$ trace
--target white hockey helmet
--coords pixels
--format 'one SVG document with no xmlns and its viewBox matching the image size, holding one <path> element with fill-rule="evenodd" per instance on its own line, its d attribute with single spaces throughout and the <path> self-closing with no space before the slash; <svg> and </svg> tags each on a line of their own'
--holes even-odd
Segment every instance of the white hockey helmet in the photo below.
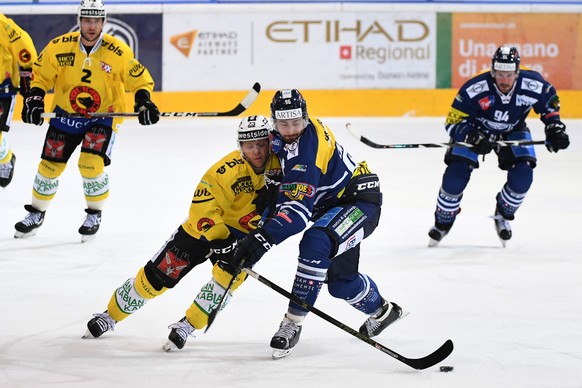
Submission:
<svg viewBox="0 0 582 388">
<path fill-rule="evenodd" d="M 255 116 L 250 116 L 243 118 L 239 125 L 237 132 L 238 143 L 239 149 L 242 143 L 246 141 L 251 141 L 263 139 L 269 139 L 272 128 L 271 121 L 267 117 L 260 115 Z"/>
<path fill-rule="evenodd" d="M 81 18 L 102 18 L 105 24 L 106 18 L 106 12 L 105 7 L 102 0 L 81 0 L 77 15 L 77 21 L 80 28 L 81 22 Z"/>
</svg>

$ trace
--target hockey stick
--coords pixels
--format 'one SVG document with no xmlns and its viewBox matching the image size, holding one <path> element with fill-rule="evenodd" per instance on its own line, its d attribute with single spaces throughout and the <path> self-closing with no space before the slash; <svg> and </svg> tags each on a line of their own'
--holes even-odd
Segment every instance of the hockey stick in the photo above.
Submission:
<svg viewBox="0 0 582 388">
<path fill-rule="evenodd" d="M 428 143 L 406 144 L 379 144 L 360 134 L 360 132 L 353 128 L 350 123 L 346 123 L 346 128 L 354 137 L 363 143 L 373 148 L 382 149 L 392 149 L 415 148 L 426 148 L 461 147 L 473 147 L 472 144 L 463 142 L 447 143 Z M 504 140 L 502 141 L 492 142 L 502 147 L 513 146 L 524 146 L 545 144 L 545 141 Z"/>
<path fill-rule="evenodd" d="M 175 117 L 180 118 L 203 117 L 231 117 L 238 116 L 249 108 L 259 95 L 261 88 L 260 84 L 257 82 L 238 105 L 229 111 L 221 112 L 160 112 L 160 117 Z M 101 112 L 89 113 L 85 115 L 77 113 L 61 112 L 43 113 L 42 118 L 59 118 L 63 117 L 68 118 L 93 118 L 116 117 L 139 117 L 139 112 Z"/>
<path fill-rule="evenodd" d="M 217 315 L 222 306 L 222 304 L 226 297 L 236 278 L 242 270 L 242 266 L 244 263 L 244 258 L 239 267 L 235 269 L 236 274 L 234 274 L 219 302 L 218 306 L 213 310 L 210 313 L 208 317 L 208 322 L 204 332 L 206 333 L 216 318 Z M 262 216 L 257 225 L 257 229 L 258 228 L 262 227 L 270 210 L 270 206 L 267 206 L 263 212 Z M 210 251 L 207 257 L 209 257 L 212 253 Z"/>
<path fill-rule="evenodd" d="M 364 342 L 385 353 L 407 365 L 415 369 L 420 370 L 426 369 L 439 363 L 448 357 L 452 352 L 454 347 L 453 342 L 449 339 L 434 352 L 422 358 L 407 358 L 393 351 L 381 344 L 362 334 L 330 316 L 318 309 L 295 296 L 274 283 L 248 268 L 244 268 L 243 271 L 260 282 L 297 304 Z"/>
<path fill-rule="evenodd" d="M 208 316 L 208 322 L 204 332 L 205 333 L 207 332 L 212 324 L 215 320 L 218 313 L 220 311 L 228 293 L 242 269 L 238 268 L 235 270 L 235 274 L 232 274 L 232 278 L 229 283 L 218 304 L 215 309 L 210 312 Z M 240 264 L 244 263 L 244 261 Z"/>
</svg>

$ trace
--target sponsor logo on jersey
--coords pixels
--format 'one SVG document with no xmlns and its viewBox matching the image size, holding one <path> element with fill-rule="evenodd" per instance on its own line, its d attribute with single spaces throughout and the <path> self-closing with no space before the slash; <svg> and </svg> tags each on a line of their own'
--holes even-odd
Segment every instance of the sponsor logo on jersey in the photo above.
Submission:
<svg viewBox="0 0 582 388">
<path fill-rule="evenodd" d="M 56 44 L 60 42 L 65 43 L 78 42 L 78 36 L 73 36 L 67 35 L 65 36 L 59 37 L 53 40 L 52 41 L 53 44 Z"/>
<path fill-rule="evenodd" d="M 480 105 L 482 110 L 486 111 L 487 110 L 492 106 L 494 105 L 495 101 L 495 97 L 493 96 L 486 96 L 478 101 Z"/>
<path fill-rule="evenodd" d="M 196 189 L 194 195 L 194 197 L 204 197 L 211 196 L 211 193 L 206 189 L 208 188 L 204 188 L 202 189 Z"/>
<path fill-rule="evenodd" d="M 284 193 L 287 197 L 293 200 L 303 200 L 304 197 L 308 197 L 310 198 L 314 196 L 316 191 L 314 186 L 306 183 L 294 182 L 292 183 L 286 183 L 281 185 L 280 191 Z"/>
<path fill-rule="evenodd" d="M 58 66 L 62 67 L 67 66 L 74 66 L 75 58 L 75 53 L 63 53 L 59 54 L 56 54 L 56 58 L 58 63 Z M 39 60 L 40 62 L 40 58 L 39 56 Z"/>
<path fill-rule="evenodd" d="M 24 49 L 19 52 L 19 57 L 20 61 L 24 63 L 28 63 L 31 61 L 32 57 L 30 53 L 27 49 Z"/>
<path fill-rule="evenodd" d="M 98 92 L 94 89 L 87 86 L 79 86 L 72 89 L 69 95 L 69 101 L 73 110 L 78 113 L 85 114 L 95 112 L 100 108 L 101 104 L 101 97 Z"/>
<path fill-rule="evenodd" d="M 533 79 L 527 78 L 523 78 L 521 84 L 521 88 L 525 90 L 529 90 L 536 93 L 541 94 L 543 89 L 543 83 Z"/>
<path fill-rule="evenodd" d="M 535 105 L 538 101 L 538 99 L 523 95 L 517 93 L 516 98 L 516 106 L 531 106 Z"/>
<path fill-rule="evenodd" d="M 307 170 L 307 165 L 301 164 L 295 164 L 297 165 L 293 166 L 291 170 L 294 171 L 306 172 Z"/>
<path fill-rule="evenodd" d="M 232 168 L 238 165 L 244 164 L 244 161 L 241 159 L 237 159 L 235 158 L 231 160 L 233 161 L 226 161 L 224 165 L 220 166 L 217 171 L 215 172 L 219 174 L 223 174 L 226 172 L 226 168 Z"/>
<path fill-rule="evenodd" d="M 139 63 L 136 63 L 130 70 L 129 74 L 131 77 L 138 78 L 144 73 L 145 69 L 145 67 Z"/>
<path fill-rule="evenodd" d="M 185 253 L 180 254 L 180 250 L 174 246 L 172 248 L 166 251 L 162 260 L 157 267 L 161 271 L 167 276 L 173 279 L 177 279 L 182 271 L 189 266 L 189 255 Z"/>
<path fill-rule="evenodd" d="M 488 84 L 486 80 L 482 80 L 469 87 L 467 90 L 467 93 L 470 98 L 472 98 L 481 93 L 486 92 L 490 90 Z"/>
<path fill-rule="evenodd" d="M 214 221 L 213 220 L 209 218 L 203 217 L 198 220 L 197 225 L 197 230 L 200 232 L 205 232 L 215 225 Z"/>
<path fill-rule="evenodd" d="M 255 191 L 254 187 L 253 186 L 252 180 L 250 176 L 245 176 L 238 178 L 235 183 L 231 186 L 232 192 L 236 195 L 240 194 L 242 192 L 251 193 Z"/>
</svg>

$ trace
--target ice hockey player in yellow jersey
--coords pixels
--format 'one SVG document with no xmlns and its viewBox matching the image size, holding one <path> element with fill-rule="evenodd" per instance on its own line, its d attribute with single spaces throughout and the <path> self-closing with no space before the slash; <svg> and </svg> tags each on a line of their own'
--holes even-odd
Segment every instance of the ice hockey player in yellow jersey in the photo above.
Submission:
<svg viewBox="0 0 582 388">
<path fill-rule="evenodd" d="M 111 154 L 116 134 L 123 120 L 119 117 L 90 118 L 91 113 L 126 112 L 125 89 L 135 94 L 134 112 L 139 112 L 139 122 L 144 125 L 155 124 L 159 119 L 159 110 L 150 98 L 154 82 L 147 69 L 135 59 L 132 50 L 119 39 L 103 32 L 103 27 L 106 21 L 106 10 L 101 0 L 82 0 L 77 14 L 80 31 L 67 33 L 51 40 L 43 50 L 34 64 L 31 90 L 24 102 L 22 118 L 25 123 L 43 125 L 45 108 L 44 97 L 49 90 L 54 89 L 54 96 L 50 111 L 57 114 L 72 113 L 85 117 L 58 117 L 50 119 L 41 155 L 41 161 L 33 184 L 32 203 L 24 206 L 28 213 L 24 219 L 15 225 L 15 239 L 34 236 L 42 224 L 47 210 L 59 187 L 59 178 L 76 148 L 81 144 L 81 149 L 78 166 L 82 179 L 85 198 L 87 204 L 85 221 L 79 229 L 83 242 L 93 238 L 101 223 L 101 212 L 109 193 L 109 178 L 105 168 L 111 161 Z"/>
<path fill-rule="evenodd" d="M 115 328 L 115 324 L 142 308 L 147 302 L 173 287 L 191 270 L 209 258 L 213 264 L 212 277 L 202 288 L 183 318 L 172 326 L 168 341 L 163 346 L 163 350 L 182 349 L 187 339 L 196 330 L 204 329 L 208 322 L 208 315 L 218 304 L 232 277 L 233 268 L 227 264 L 238 240 L 257 228 L 262 216 L 266 217 L 270 209 L 269 202 L 275 200 L 281 176 L 281 164 L 271 151 L 270 134 L 272 127 L 269 119 L 263 116 L 249 116 L 242 120 L 238 129 L 239 149 L 229 153 L 208 169 L 195 189 L 187 220 L 175 230 L 159 251 L 131 278 L 115 290 L 104 313 L 97 314 L 87 323 L 88 330 L 83 338 L 95 338 Z M 241 273 L 231 287 L 223 306 L 227 303 L 232 294 L 246 278 L 246 274 Z"/>
<path fill-rule="evenodd" d="M 33 63 L 37 58 L 37 53 L 32 40 L 27 32 L 20 27 L 11 19 L 0 13 L 0 187 L 7 187 L 12 180 L 16 158 L 2 133 L 8 132 L 10 128 L 16 100 L 17 90 L 24 98 L 29 91 L 32 72 L 31 68 Z"/>
</svg>

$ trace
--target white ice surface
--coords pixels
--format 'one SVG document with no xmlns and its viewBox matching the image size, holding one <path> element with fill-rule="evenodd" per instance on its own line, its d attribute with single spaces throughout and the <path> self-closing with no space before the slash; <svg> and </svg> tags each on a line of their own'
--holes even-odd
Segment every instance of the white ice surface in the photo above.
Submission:
<svg viewBox="0 0 582 388">
<path fill-rule="evenodd" d="M 234 132 L 239 119 L 167 119 L 149 128 L 128 119 L 117 138 L 110 168 L 111 190 L 97 239 L 81 245 L 77 230 L 83 220 L 85 207 L 75 153 L 60 180 L 60 189 L 37 236 L 24 240 L 13 239 L 13 225 L 25 215 L 23 205 L 30 202 L 31 189 L 46 129 L 16 122 L 6 137 L 18 158 L 13 183 L 0 193 L 0 387 L 177 387 L 380 387 L 582 387 L 582 239 L 579 231 L 582 214 L 582 146 L 579 140 L 582 121 L 566 121 L 573 142 L 569 149 L 552 155 L 539 145 L 533 185 L 513 224 L 514 238 L 502 249 L 491 221 L 495 196 L 504 183 L 505 174 L 496 168 L 496 158 L 490 154 L 473 176 L 462 203 L 463 210 L 451 232 L 437 249 L 427 249 L 428 235 L 444 165 L 442 149 L 374 150 L 358 142 L 343 128 L 348 121 L 373 140 L 386 143 L 446 142 L 441 119 L 354 119 L 326 119 L 338 139 L 357 160 L 365 159 L 380 176 L 385 199 L 380 227 L 362 246 L 361 271 L 372 276 L 386 298 L 398 302 L 412 313 L 375 339 L 405 357 L 420 357 L 434 350 L 450 337 L 456 349 L 441 365 L 454 365 L 453 373 L 440 373 L 437 366 L 418 372 L 312 314 L 306 319 L 300 343 L 288 359 L 271 360 L 269 342 L 287 308 L 287 300 L 252 278 L 247 281 L 207 334 L 198 333 L 181 352 L 165 353 L 160 349 L 168 334 L 167 326 L 181 318 L 201 286 L 210 278 L 210 264 L 199 265 L 177 286 L 97 340 L 80 339 L 92 314 L 104 310 L 113 291 L 148 261 L 187 214 L 194 187 L 207 168 L 236 145 Z M 271 250 L 254 269 L 286 289 L 290 289 L 296 266 L 298 235 Z M 366 317 L 339 300 L 332 299 L 324 287 L 316 306 L 351 327 L 358 328 Z M 543 139 L 543 128 L 534 118 L 530 122 L 535 139 Z"/>
</svg>

